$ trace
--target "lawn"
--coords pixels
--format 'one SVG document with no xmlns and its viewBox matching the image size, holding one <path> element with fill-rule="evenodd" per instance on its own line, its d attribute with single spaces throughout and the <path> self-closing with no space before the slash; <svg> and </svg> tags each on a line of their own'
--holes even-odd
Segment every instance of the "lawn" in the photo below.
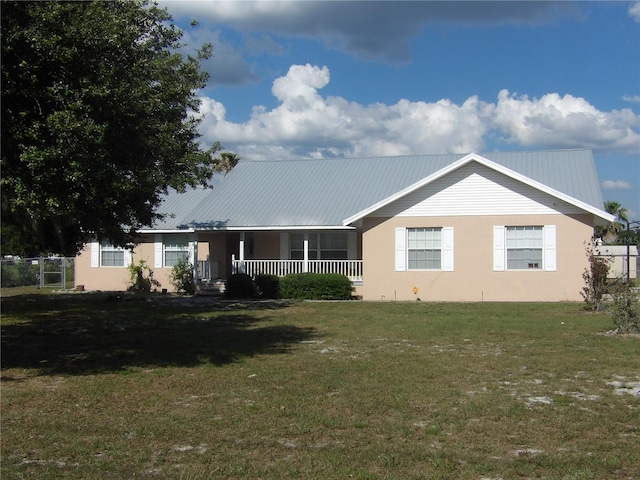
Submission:
<svg viewBox="0 0 640 480">
<path fill-rule="evenodd" d="M 124 296 L 89 294 L 45 294 L 2 297 L 2 478 L 153 479 L 515 479 L 631 479 L 640 477 L 640 337 L 605 335 L 614 326 L 607 315 L 586 313 L 580 304 L 459 304 L 338 302 L 316 303 L 227 303 L 208 298 L 185 300 L 169 296 Z"/>
</svg>

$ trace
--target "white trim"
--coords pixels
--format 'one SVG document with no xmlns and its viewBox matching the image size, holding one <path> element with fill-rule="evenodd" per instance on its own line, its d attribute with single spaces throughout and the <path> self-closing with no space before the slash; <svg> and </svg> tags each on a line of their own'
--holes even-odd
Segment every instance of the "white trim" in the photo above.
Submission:
<svg viewBox="0 0 640 480">
<path fill-rule="evenodd" d="M 145 229 L 137 230 L 136 233 L 141 234 L 171 234 L 190 233 L 194 233 L 197 231 L 191 228 L 189 229 L 162 229 L 158 230 L 152 229 Z"/>
<path fill-rule="evenodd" d="M 543 228 L 543 265 L 545 271 L 557 271 L 556 258 L 556 225 L 545 225 Z"/>
<path fill-rule="evenodd" d="M 505 226 L 493 226 L 493 271 L 506 271 L 505 258 L 506 258 L 505 251 L 506 246 L 505 243 Z"/>
<path fill-rule="evenodd" d="M 489 160 L 475 153 L 471 153 L 454 162 L 404 189 L 359 212 L 343 221 L 343 225 L 348 225 L 360 219 L 410 193 L 428 184 L 473 161 L 485 166 L 548 194 L 595 215 L 600 218 L 610 222 L 614 220 L 615 216 L 547 186 L 526 176 L 512 170 Z"/>
<path fill-rule="evenodd" d="M 96 268 L 100 267 L 100 247 L 99 242 L 95 241 L 90 243 L 90 264 L 91 268 Z"/>
<path fill-rule="evenodd" d="M 406 228 L 402 227 L 395 227 L 395 271 L 406 271 Z"/>
<path fill-rule="evenodd" d="M 441 267 L 442 271 L 454 271 L 454 231 L 453 227 L 442 227 L 441 233 L 442 237 L 442 241 L 441 260 L 442 262 Z"/>
<path fill-rule="evenodd" d="M 154 238 L 154 268 L 163 268 L 163 234 L 156 234 Z"/>
</svg>

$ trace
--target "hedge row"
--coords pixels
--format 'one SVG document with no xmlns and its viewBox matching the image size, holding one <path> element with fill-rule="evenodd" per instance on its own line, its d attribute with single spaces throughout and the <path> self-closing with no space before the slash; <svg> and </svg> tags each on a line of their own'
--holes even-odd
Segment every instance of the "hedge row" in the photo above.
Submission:
<svg viewBox="0 0 640 480">
<path fill-rule="evenodd" d="M 321 274 L 309 273 L 291 274 L 281 278 L 271 275 L 257 275 L 255 279 L 245 274 L 240 273 L 232 275 L 226 282 L 225 297 L 234 299 L 243 298 L 265 298 L 272 299 L 276 298 L 297 299 L 332 300 L 347 300 L 351 298 L 353 291 L 353 287 L 348 277 L 338 274 Z"/>
</svg>

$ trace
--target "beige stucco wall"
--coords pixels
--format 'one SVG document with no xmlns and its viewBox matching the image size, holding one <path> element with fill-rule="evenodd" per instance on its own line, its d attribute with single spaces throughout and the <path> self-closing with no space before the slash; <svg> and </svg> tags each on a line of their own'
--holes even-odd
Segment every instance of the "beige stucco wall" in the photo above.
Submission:
<svg viewBox="0 0 640 480">
<path fill-rule="evenodd" d="M 532 215 L 528 216 L 481 216 L 364 218 L 363 244 L 364 282 L 359 290 L 365 300 L 415 300 L 419 297 L 423 301 L 582 301 L 579 292 L 584 284 L 581 275 L 587 264 L 583 242 L 591 240 L 593 232 L 591 215 Z M 556 225 L 556 247 L 557 271 L 549 272 L 536 270 L 493 272 L 493 227 L 497 225 Z M 454 226 L 454 272 L 432 271 L 395 271 L 395 227 L 439 227 Z M 418 288 L 418 294 L 413 293 L 414 286 Z"/>
<path fill-rule="evenodd" d="M 130 275 L 127 267 L 91 267 L 90 245 L 87 243 L 75 260 L 75 285 L 83 285 L 85 290 L 120 291 L 126 290 L 130 283 Z M 140 238 L 141 243 L 136 246 L 133 251 L 133 264 L 138 264 L 141 259 L 153 270 L 154 279 L 160 282 L 158 289 L 166 289 L 170 292 L 174 290 L 169 277 L 172 268 L 160 268 L 154 267 L 154 235 L 145 235 Z M 203 238 L 198 243 L 198 260 L 206 260 L 208 256 L 217 260 L 220 255 L 220 262 L 224 262 L 223 254 L 218 253 L 225 241 L 223 235 L 212 235 Z"/>
</svg>

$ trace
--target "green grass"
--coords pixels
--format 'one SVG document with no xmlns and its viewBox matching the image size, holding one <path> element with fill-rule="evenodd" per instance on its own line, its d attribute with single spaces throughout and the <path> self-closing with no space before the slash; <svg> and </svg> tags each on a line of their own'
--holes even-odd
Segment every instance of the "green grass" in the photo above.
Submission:
<svg viewBox="0 0 640 480">
<path fill-rule="evenodd" d="M 640 400 L 636 389 L 640 380 L 640 338 L 603 335 L 614 326 L 608 316 L 585 313 L 580 304 L 486 304 L 372 303 L 361 302 L 241 304 L 204 299 L 184 300 L 169 296 L 23 295 L 2 298 L 2 478 L 23 478 L 330 479 L 502 479 L 525 478 L 574 479 L 639 478 Z"/>
</svg>

